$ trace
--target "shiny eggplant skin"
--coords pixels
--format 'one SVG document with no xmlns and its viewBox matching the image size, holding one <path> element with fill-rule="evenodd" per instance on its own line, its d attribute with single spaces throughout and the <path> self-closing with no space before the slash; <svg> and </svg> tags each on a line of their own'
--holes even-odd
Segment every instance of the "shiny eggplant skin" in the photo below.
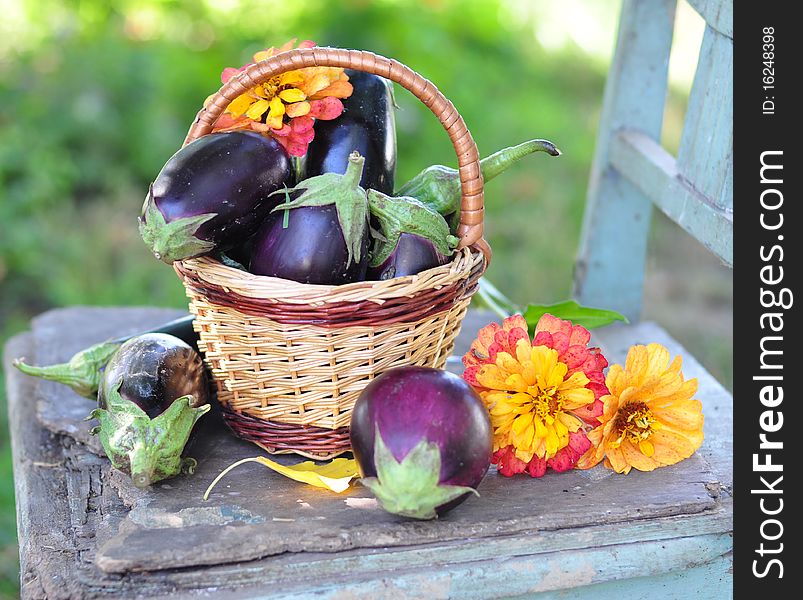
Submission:
<svg viewBox="0 0 803 600">
<path fill-rule="evenodd" d="M 271 214 L 254 237 L 249 271 L 255 274 L 281 278 L 309 284 L 338 285 L 355 281 L 364 280 L 368 262 L 369 237 L 366 230 L 360 260 L 349 263 L 348 252 L 343 234 L 339 224 L 336 205 L 321 206 L 303 206 L 287 211 L 287 227 L 283 228 L 285 216 L 283 211 Z"/>
<path fill-rule="evenodd" d="M 187 395 L 193 395 L 192 406 L 200 406 L 209 403 L 209 384 L 202 360 L 197 352 L 183 341 L 169 334 L 147 333 L 130 339 L 122 344 L 106 365 L 98 391 L 98 406 L 103 409 L 107 408 L 107 397 L 111 389 L 119 385 L 119 395 L 140 407 L 149 417 L 154 418 L 167 409 L 177 398 Z"/>
<path fill-rule="evenodd" d="M 366 277 L 369 280 L 382 280 L 413 275 L 431 268 L 445 264 L 450 258 L 440 254 L 431 241 L 417 235 L 409 233 L 402 233 L 396 246 L 391 255 L 378 267 L 369 267 Z"/>
<path fill-rule="evenodd" d="M 198 333 L 193 329 L 194 315 L 189 314 L 164 323 L 146 331 L 135 335 L 123 336 L 112 341 L 121 344 L 135 337 L 148 333 L 158 333 L 171 335 L 181 340 L 193 348 L 197 348 L 197 344 L 199 340 Z"/>
<path fill-rule="evenodd" d="M 389 194 L 393 193 L 397 154 L 393 92 L 392 84 L 384 78 L 372 74 L 346 69 L 353 88 L 352 96 L 343 100 L 344 112 L 338 117 L 329 121 L 317 120 L 314 127 L 315 137 L 310 144 L 303 160 L 299 180 L 329 172 L 344 173 L 348 164 L 348 156 L 355 150 L 366 158 L 360 186 L 366 189 L 374 189 Z"/>
<path fill-rule="evenodd" d="M 273 139 L 254 132 L 234 131 L 203 136 L 181 149 L 168 160 L 152 185 L 145 202 L 140 220 L 140 230 L 146 243 L 161 260 L 171 262 L 226 249 L 241 242 L 254 232 L 273 208 L 282 201 L 281 195 L 269 195 L 286 186 L 293 186 L 295 179 L 291 159 L 282 146 Z"/>
</svg>

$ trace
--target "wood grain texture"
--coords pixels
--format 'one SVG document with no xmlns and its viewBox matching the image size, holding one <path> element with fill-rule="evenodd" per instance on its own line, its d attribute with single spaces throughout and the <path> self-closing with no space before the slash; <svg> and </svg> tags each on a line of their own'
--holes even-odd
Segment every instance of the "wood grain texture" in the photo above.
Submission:
<svg viewBox="0 0 803 600">
<path fill-rule="evenodd" d="M 733 211 L 733 82 L 733 40 L 718 32 L 710 26 L 705 29 L 696 72 L 689 99 L 677 161 L 680 173 L 694 188 L 716 206 L 726 210 Z"/>
<path fill-rule="evenodd" d="M 733 12 L 734 4 L 733 0 L 688 0 L 689 4 L 701 15 L 708 25 L 715 29 L 720 33 L 732 39 L 733 39 Z"/>
<path fill-rule="evenodd" d="M 678 169 L 677 161 L 655 141 L 638 130 L 622 129 L 612 142 L 610 158 L 612 166 L 670 218 L 729 266 L 733 267 L 733 211 L 716 205 L 693 186 Z"/>
<path fill-rule="evenodd" d="M 222 432 L 213 418 L 202 422 L 202 435 L 189 452 L 201 460 L 201 470 L 194 477 L 178 477 L 148 491 L 138 490 L 108 467 L 108 462 L 63 433 L 55 433 L 42 426 L 29 399 L 43 392 L 32 379 L 7 369 L 19 512 L 24 598 L 156 597 L 299 598 L 311 596 L 373 598 L 493 598 L 571 590 L 573 594 L 620 588 L 621 580 L 664 581 L 678 589 L 696 590 L 731 550 L 732 508 L 726 452 L 731 429 L 726 397 L 716 400 L 722 418 L 706 420 L 706 442 L 696 457 L 657 472 L 616 476 L 603 469 L 549 476 L 541 480 L 509 480 L 490 474 L 479 488 L 483 498 L 471 499 L 441 521 L 422 523 L 401 520 L 366 506 L 364 489 L 358 488 L 343 496 L 305 488 L 252 464 L 230 474 L 205 504 L 199 498 L 210 477 L 236 456 L 254 454 L 253 449 Z M 40 319 L 65 337 L 73 335 L 68 324 L 95 323 L 94 336 L 110 336 L 103 323 L 119 323 L 112 310 L 74 309 Z M 651 323 L 633 328 L 608 328 L 597 334 L 612 360 L 620 360 L 630 332 L 638 340 L 673 342 Z M 22 353 L 38 358 L 34 335 L 26 334 L 13 339 L 6 350 L 5 364 Z M 458 345 L 462 352 L 478 328 L 489 321 L 488 315 L 470 314 Z M 700 395 L 710 416 L 707 387 L 711 381 L 701 379 Z M 685 367 L 694 375 L 698 365 L 688 360 Z M 143 325 L 155 316 L 144 311 L 141 316 Z M 726 584 L 718 595 L 700 597 L 728 597 Z M 48 344 L 58 348 L 58 337 Z"/>
</svg>

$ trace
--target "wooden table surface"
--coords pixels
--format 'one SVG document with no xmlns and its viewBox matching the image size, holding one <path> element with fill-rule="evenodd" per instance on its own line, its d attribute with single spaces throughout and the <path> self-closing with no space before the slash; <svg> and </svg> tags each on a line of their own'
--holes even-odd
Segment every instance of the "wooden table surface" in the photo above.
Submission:
<svg viewBox="0 0 803 600">
<path fill-rule="evenodd" d="M 684 374 L 700 379 L 699 399 L 704 403 L 706 440 L 700 452 L 679 464 L 647 473 L 615 474 L 601 466 L 591 470 L 506 479 L 492 469 L 479 487 L 480 494 L 435 522 L 408 521 L 380 511 L 366 489 L 356 485 L 342 495 L 305 486 L 252 463 L 240 467 L 220 483 L 206 502 L 201 498 L 206 487 L 223 468 L 237 459 L 261 454 L 261 449 L 233 437 L 213 412 L 204 417 L 187 454 L 199 460 L 197 473 L 160 482 L 147 491 L 135 489 L 127 478 L 111 469 L 84 419 L 94 405 L 63 386 L 27 377 L 9 366 L 12 359 L 21 356 L 38 365 L 60 362 L 92 343 L 159 324 L 178 314 L 164 309 L 70 308 L 48 312 L 32 321 L 31 331 L 9 340 L 5 353 L 17 503 L 23 598 L 169 597 L 254 598 L 553 598 L 661 597 L 731 598 L 732 506 L 732 397 L 659 327 L 650 323 L 605 328 L 594 335 L 611 363 L 622 360 L 630 344 L 658 341 L 684 356 Z M 487 314 L 469 313 L 455 355 L 463 353 L 479 328 L 493 318 Z M 299 458 L 281 457 L 282 463 L 298 462 Z M 459 373 L 459 361 L 449 361 Z"/>
</svg>

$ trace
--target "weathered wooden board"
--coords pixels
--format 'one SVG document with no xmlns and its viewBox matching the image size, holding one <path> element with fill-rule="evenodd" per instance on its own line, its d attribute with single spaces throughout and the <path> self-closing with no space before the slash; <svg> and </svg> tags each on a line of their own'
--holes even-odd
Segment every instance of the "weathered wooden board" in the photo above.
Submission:
<svg viewBox="0 0 803 600">
<path fill-rule="evenodd" d="M 48 390 L 11 369 L 8 380 L 15 453 L 24 598 L 98 597 L 121 593 L 156 596 L 179 592 L 227 597 L 293 597 L 304 597 L 314 591 L 328 598 L 351 592 L 357 597 L 500 597 L 602 583 L 615 578 L 668 574 L 691 567 L 701 568 L 730 550 L 730 501 L 701 455 L 660 472 L 615 476 L 602 469 L 552 476 L 539 481 L 522 478 L 511 481 L 490 473 L 480 488 L 483 497 L 470 500 L 438 523 L 405 522 L 374 508 L 362 487 L 343 495 L 309 489 L 255 465 L 245 465 L 222 482 L 208 503 L 200 500 L 204 487 L 219 470 L 237 457 L 257 454 L 258 449 L 229 436 L 210 418 L 191 452 L 201 463 L 195 476 L 176 478 L 143 493 L 109 470 L 108 463 L 69 436 L 39 427 L 33 400 Z M 61 343 L 44 332 L 68 335 L 73 322 L 90 343 L 108 336 L 125 321 L 154 325 L 163 314 L 78 309 L 46 315 L 35 322 L 35 334 L 16 338 L 7 350 L 6 362 L 23 353 L 39 361 L 40 341 L 55 349 Z M 78 348 L 63 346 L 66 356 Z M 476 330 L 477 321 L 465 324 Z"/>
</svg>

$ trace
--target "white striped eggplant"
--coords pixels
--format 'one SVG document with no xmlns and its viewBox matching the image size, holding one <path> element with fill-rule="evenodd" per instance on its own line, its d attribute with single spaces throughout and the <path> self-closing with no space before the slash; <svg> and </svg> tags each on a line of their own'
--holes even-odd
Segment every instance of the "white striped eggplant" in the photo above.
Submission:
<svg viewBox="0 0 803 600">
<path fill-rule="evenodd" d="M 149 189 L 139 220 L 141 237 L 157 258 L 167 263 L 228 249 L 253 234 L 260 224 L 281 199 L 270 195 L 283 187 L 294 185 L 294 176 L 291 159 L 282 146 L 272 138 L 253 132 L 234 131 L 207 135 L 196 140 L 181 149 L 169 159 Z"/>
<path fill-rule="evenodd" d="M 177 338 L 193 348 L 197 348 L 198 336 L 193 327 L 194 315 L 188 315 L 172 320 L 147 331 L 98 343 L 84 349 L 74 354 L 68 362 L 44 366 L 27 365 L 21 358 L 14 361 L 13 365 L 26 374 L 66 385 L 85 398 L 96 400 L 98 396 L 98 391 L 105 368 L 111 359 L 125 342 L 146 333 L 155 333 L 168 334 Z"/>
<path fill-rule="evenodd" d="M 131 339 L 120 346 L 105 368 L 98 392 L 98 407 L 87 418 L 96 418 L 100 424 L 91 431 L 98 436 L 106 454 L 114 467 L 128 474 L 137 487 L 143 487 L 183 472 L 192 472 L 196 464 L 194 459 L 181 457 L 196 421 L 209 410 L 209 385 L 201 359 L 197 352 L 178 338 L 165 334 L 145 334 Z"/>
</svg>

